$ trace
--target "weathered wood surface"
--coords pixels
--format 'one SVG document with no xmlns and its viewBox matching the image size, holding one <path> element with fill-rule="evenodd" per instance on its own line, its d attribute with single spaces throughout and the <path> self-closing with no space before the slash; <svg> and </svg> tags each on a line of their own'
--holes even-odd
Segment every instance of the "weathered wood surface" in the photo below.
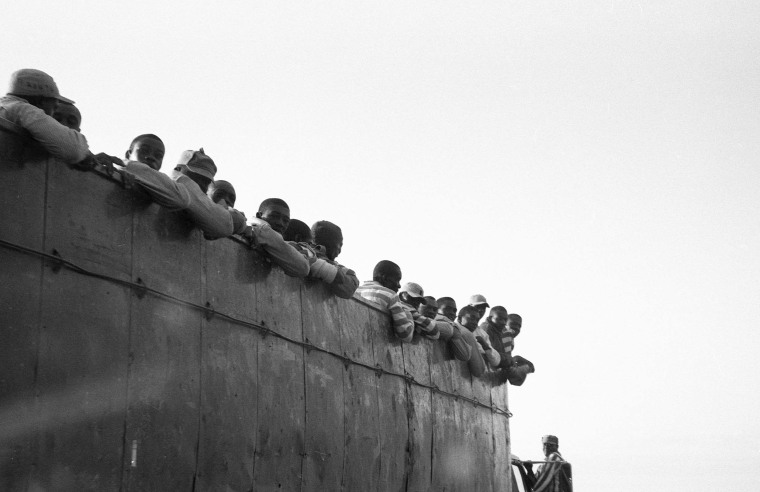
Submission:
<svg viewBox="0 0 760 492">
<path fill-rule="evenodd" d="M 506 416 L 438 391 L 465 396 L 507 410 L 507 390 L 488 378 L 472 380 L 465 363 L 454 360 L 443 342 L 420 339 L 405 345 L 395 337 L 387 313 L 361 299 L 337 299 L 319 282 L 291 278 L 236 238 L 206 241 L 181 213 L 168 212 L 101 173 L 79 172 L 45 157 L 0 131 L 0 239 L 23 249 L 0 245 L 0 422 L 0 490 L 377 490 L 509 490 L 509 428 Z M 76 271 L 22 249 L 59 256 L 87 270 Z M 140 284 L 167 296 L 146 292 Z"/>
<path fill-rule="evenodd" d="M 39 350 L 40 304 L 43 267 L 43 259 L 9 249 L 0 247 L 0 364 L 0 422 L 5 423 L 0 426 L 0 490 L 26 489 L 31 468 L 35 458 L 34 445 L 34 425 L 25 418 L 33 411 L 35 399 L 35 372 Z M 44 249 L 44 223 L 47 159 L 38 157 L 34 160 L 22 161 L 24 149 L 19 140 L 0 130 L 0 156 L 3 160 L 0 166 L 0 239 L 39 251 Z"/>
</svg>

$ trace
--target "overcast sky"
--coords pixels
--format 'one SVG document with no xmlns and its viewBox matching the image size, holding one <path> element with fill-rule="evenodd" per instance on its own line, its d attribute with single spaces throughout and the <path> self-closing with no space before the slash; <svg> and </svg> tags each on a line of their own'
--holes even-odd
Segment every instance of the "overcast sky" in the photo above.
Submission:
<svg viewBox="0 0 760 492">
<path fill-rule="evenodd" d="M 474 292 L 523 316 L 525 325 L 515 350 L 538 367 L 523 387 L 511 389 L 513 452 L 524 459 L 541 458 L 541 434 L 558 434 L 562 453 L 574 466 L 576 490 L 586 492 L 760 490 L 760 325 L 760 165 L 760 3 L 748 1 L 446 1 L 200 2 L 182 1 L 151 2 L 27 1 L 3 6 L 1 75 L 26 67 L 46 70 L 83 113 L 82 129 L 94 151 L 122 156 L 133 136 L 155 132 L 167 144 L 163 170 L 169 171 L 183 150 L 202 146 L 237 189 L 238 207 L 251 217 L 264 197 L 284 197 L 294 216 L 308 223 L 326 218 L 342 226 L 346 242 L 339 260 L 367 281 L 377 260 L 390 259 L 401 265 L 405 280 L 419 282 L 429 295 L 454 297 L 461 307 Z"/>
</svg>

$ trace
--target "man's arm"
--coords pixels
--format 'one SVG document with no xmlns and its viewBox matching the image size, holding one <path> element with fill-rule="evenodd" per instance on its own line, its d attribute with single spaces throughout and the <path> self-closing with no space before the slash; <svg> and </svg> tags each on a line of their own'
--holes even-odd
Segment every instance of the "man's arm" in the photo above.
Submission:
<svg viewBox="0 0 760 492">
<path fill-rule="evenodd" d="M 470 349 L 470 357 L 468 361 L 468 366 L 470 371 L 473 376 L 478 377 L 484 374 L 485 370 L 485 363 L 482 356 L 480 356 L 480 347 L 473 334 L 465 328 L 466 329 L 459 329 L 463 339 L 468 345 Z"/>
<path fill-rule="evenodd" d="M 347 268 L 341 265 L 337 264 L 339 271 L 334 280 L 330 285 L 331 291 L 337 296 L 346 299 L 350 299 L 353 295 L 359 285 L 359 281 L 354 271 Z"/>
<path fill-rule="evenodd" d="M 19 101 L 16 110 L 19 125 L 26 129 L 37 142 L 51 155 L 69 164 L 77 163 L 88 157 L 89 151 L 87 140 L 82 134 L 59 123 L 53 118 L 40 109 L 28 103 Z"/>
<path fill-rule="evenodd" d="M 120 171 L 126 175 L 149 194 L 153 201 L 165 208 L 172 211 L 176 211 L 185 210 L 190 204 L 190 194 L 185 186 L 179 184 L 166 175 L 142 163 L 134 161 L 128 161 Z"/>
<path fill-rule="evenodd" d="M 191 219 L 203 232 L 206 237 L 210 239 L 214 239 L 231 236 L 234 231 L 233 218 L 231 212 L 227 208 L 212 201 L 191 178 L 183 175 L 177 177 L 176 182 L 187 189 L 190 198 L 188 206 L 186 210 Z"/>
<path fill-rule="evenodd" d="M 261 247 L 272 259 L 276 264 L 280 266 L 287 275 L 301 278 L 305 277 L 309 274 L 310 264 L 308 260 L 298 251 L 284 240 L 280 234 L 273 230 L 269 224 L 262 220 L 257 218 L 251 218 L 251 231 L 253 244 Z"/>
<path fill-rule="evenodd" d="M 453 332 L 449 344 L 455 358 L 462 361 L 469 361 L 471 356 L 471 348 L 462 336 L 460 329 L 455 325 L 453 325 Z"/>
<path fill-rule="evenodd" d="M 394 329 L 398 337 L 405 342 L 409 342 L 413 339 L 414 331 L 414 322 L 412 317 L 402 305 L 400 301 L 396 295 L 394 295 L 389 303 L 388 307 L 391 313 Z"/>
<path fill-rule="evenodd" d="M 415 309 L 410 309 L 410 312 L 414 321 L 415 327 L 418 331 L 429 339 L 436 340 L 439 338 L 439 331 L 434 321 L 422 315 Z"/>
<path fill-rule="evenodd" d="M 476 336 L 476 341 L 480 344 L 482 351 L 483 357 L 487 362 L 488 366 L 494 369 L 497 368 L 501 360 L 498 352 L 492 348 L 486 339 L 482 336 Z"/>
</svg>

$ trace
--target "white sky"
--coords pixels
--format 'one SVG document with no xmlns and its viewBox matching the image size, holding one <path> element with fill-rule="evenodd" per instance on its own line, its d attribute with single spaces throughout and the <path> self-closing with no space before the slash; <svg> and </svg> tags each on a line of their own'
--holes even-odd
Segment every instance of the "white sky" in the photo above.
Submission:
<svg viewBox="0 0 760 492">
<path fill-rule="evenodd" d="M 401 265 L 405 280 L 418 281 L 432 296 L 453 296 L 461 306 L 473 292 L 525 317 L 515 352 L 535 361 L 538 370 L 523 387 L 511 389 L 513 452 L 523 458 L 541 458 L 540 435 L 558 434 L 562 453 L 574 464 L 576 489 L 583 492 L 760 490 L 760 334 L 760 220 L 760 138 L 760 3 L 748 1 L 470 1 L 181 2 L 16 2 L 3 7 L 1 75 L 26 67 L 46 70 L 83 113 L 82 129 L 94 151 L 122 155 L 135 134 L 156 133 L 167 143 L 166 172 L 185 149 L 203 146 L 238 192 L 238 207 L 251 217 L 262 199 L 275 196 L 288 200 L 294 217 L 309 223 L 326 218 L 342 225 L 346 244 L 339 260 L 367 280 L 376 261 L 390 258 Z"/>
</svg>

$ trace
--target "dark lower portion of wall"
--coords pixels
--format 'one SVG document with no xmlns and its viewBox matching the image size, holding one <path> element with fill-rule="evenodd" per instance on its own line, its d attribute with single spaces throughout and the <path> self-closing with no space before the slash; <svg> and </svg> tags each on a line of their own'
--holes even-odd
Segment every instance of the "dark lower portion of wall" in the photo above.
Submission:
<svg viewBox="0 0 760 492">
<path fill-rule="evenodd" d="M 0 490 L 241 490 L 399 490 L 510 490 L 509 439 L 506 387 L 487 379 L 472 379 L 465 365 L 452 359 L 444 343 L 422 340 L 403 345 L 392 336 L 388 315 L 356 299 L 336 299 L 318 282 L 289 278 L 244 243 L 233 239 L 206 241 L 180 213 L 169 213 L 99 172 L 79 172 L 13 142 L 7 134 L 0 134 L 0 237 Z"/>
</svg>

